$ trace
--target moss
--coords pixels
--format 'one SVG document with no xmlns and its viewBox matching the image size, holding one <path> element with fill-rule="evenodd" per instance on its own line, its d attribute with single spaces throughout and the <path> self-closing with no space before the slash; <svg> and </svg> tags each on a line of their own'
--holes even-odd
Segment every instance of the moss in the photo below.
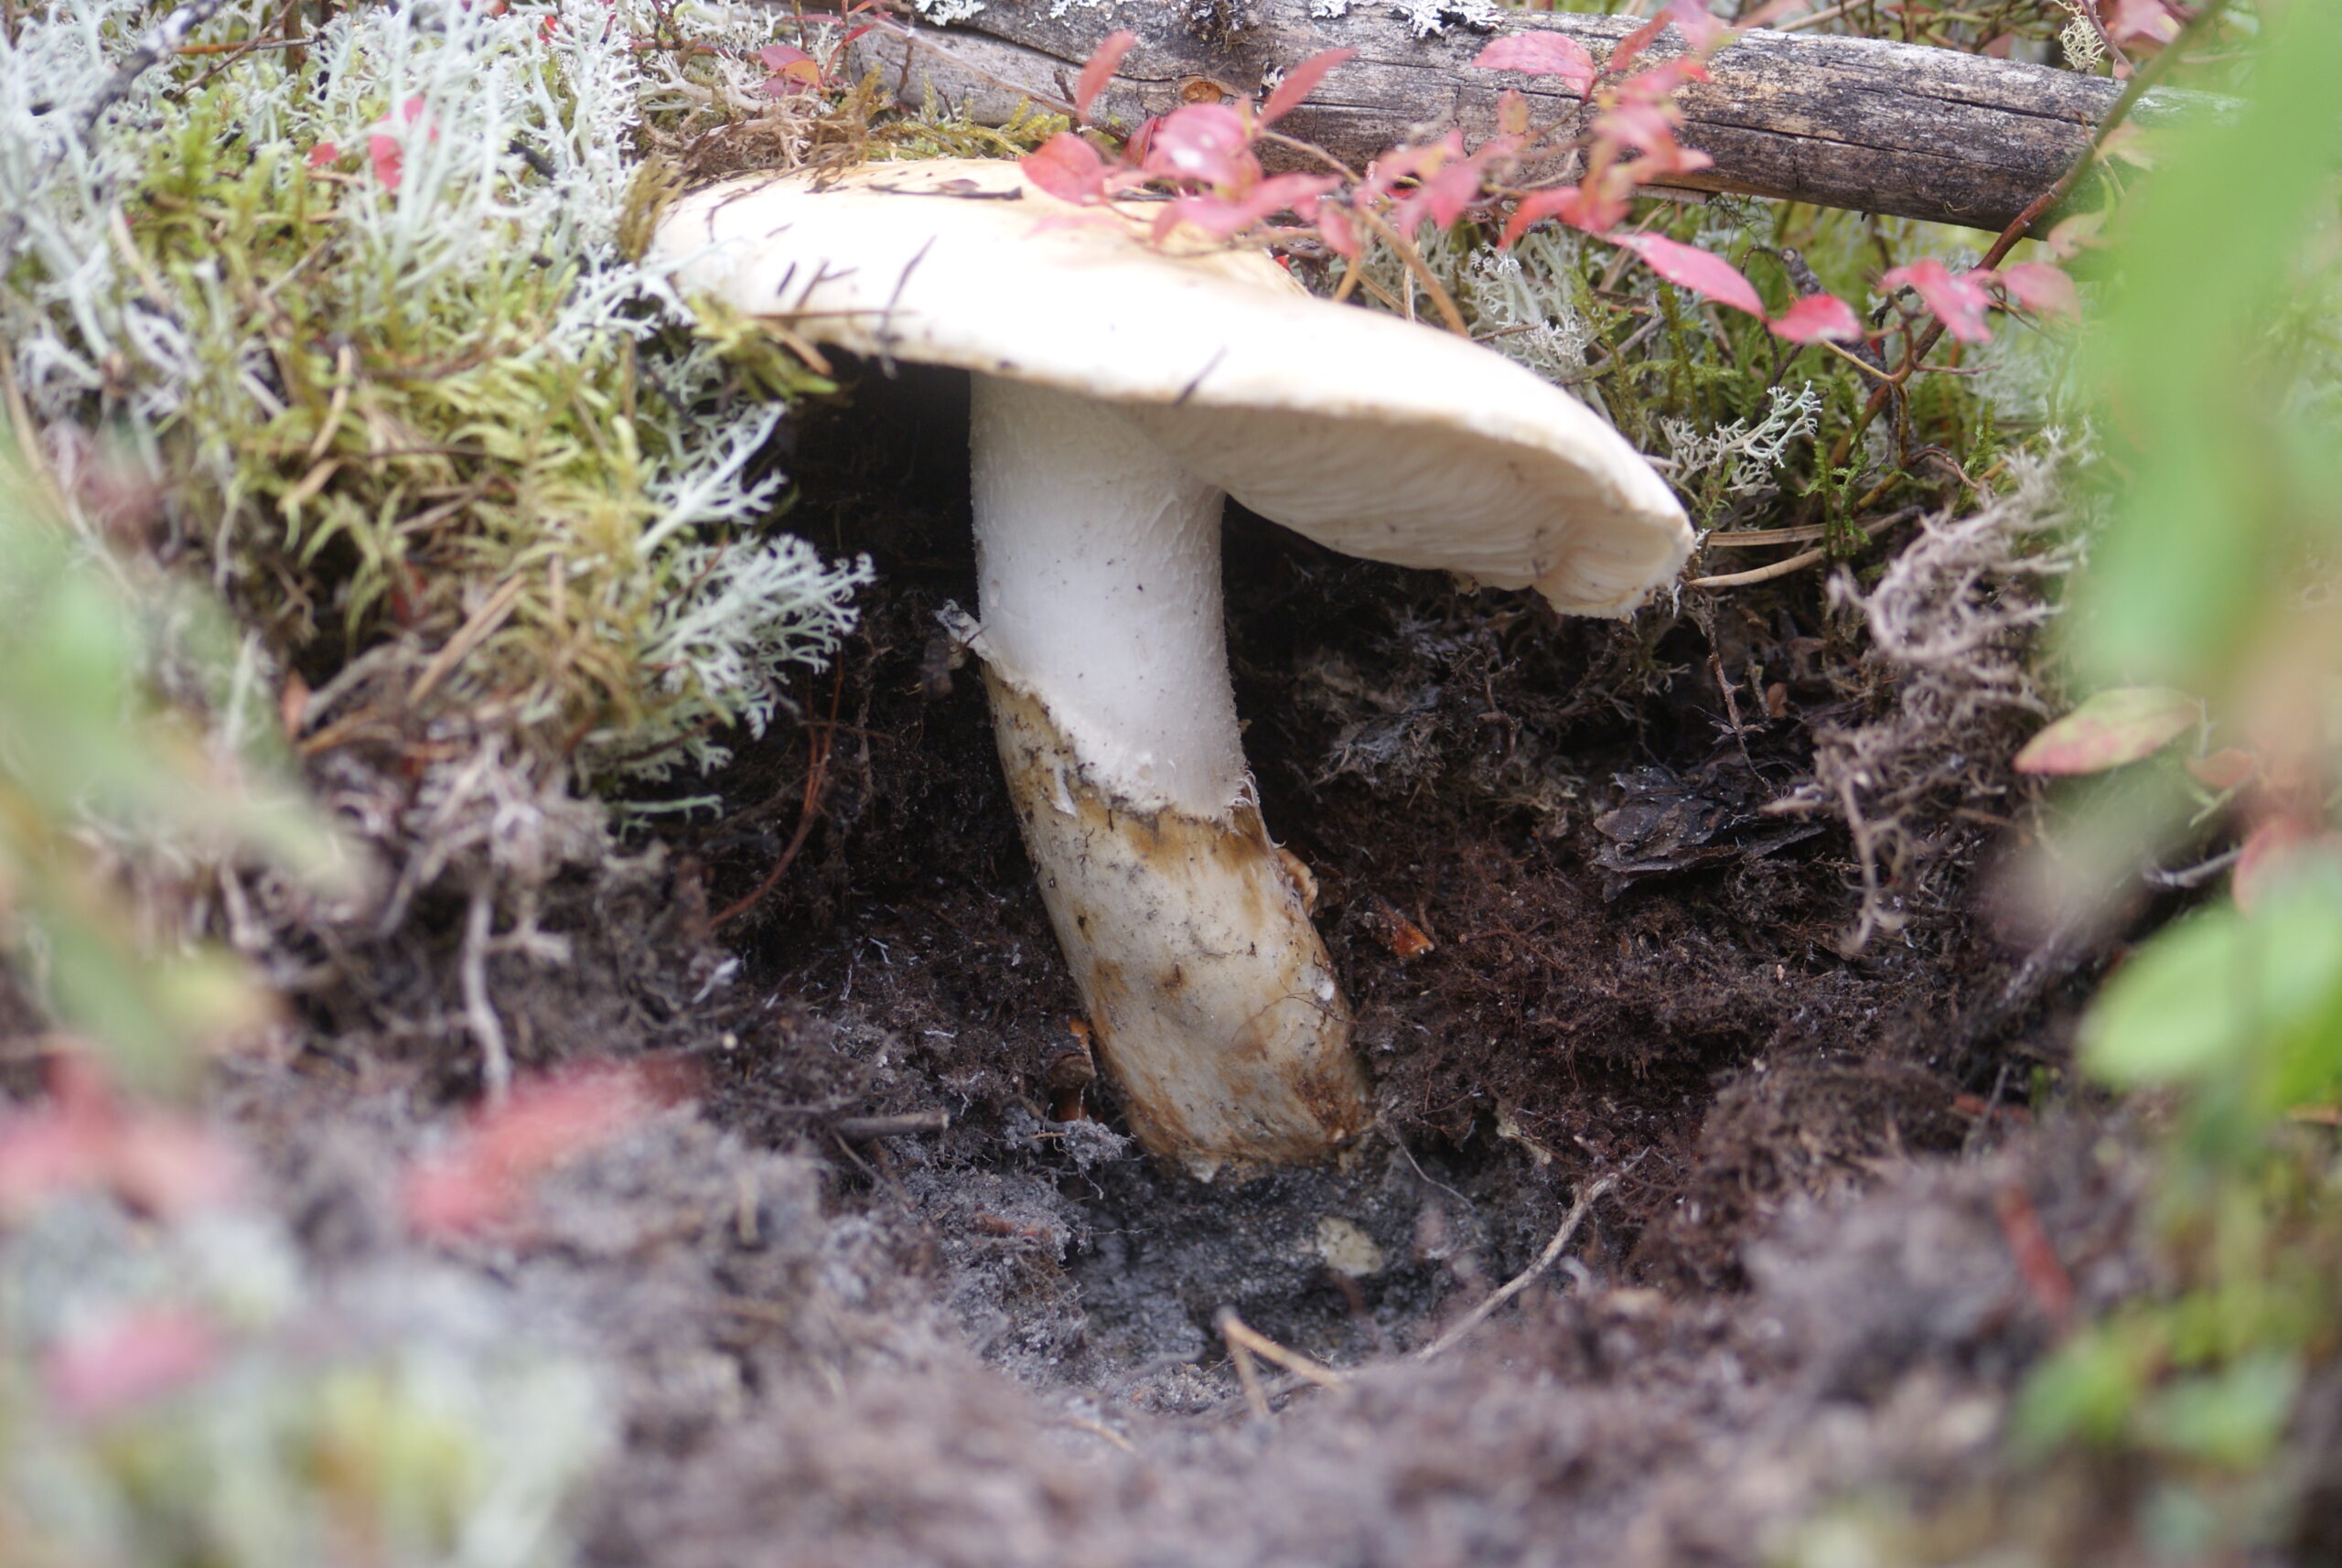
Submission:
<svg viewBox="0 0 2342 1568">
<path fill-rule="evenodd" d="M 698 27 L 690 10 L 542 6 L 433 18 L 391 7 L 339 14 L 298 48 L 169 60 L 140 80 L 124 106 L 88 119 L 100 74 L 70 47 L 76 24 L 96 24 L 102 59 L 120 55 L 138 13 L 100 1 L 32 22 L 0 59 L 12 134 L 54 154 L 51 169 L 18 168 L 10 199 L 33 213 L 10 255 L 0 316 L 34 412 L 49 423 L 118 428 L 170 478 L 170 528 L 313 683 L 362 666 L 337 710 L 307 714 L 311 751 L 364 736 L 411 746 L 444 731 L 500 734 L 522 756 L 592 780 L 721 760 L 721 731 L 773 716 L 775 666 L 820 660 L 847 625 L 859 565 L 830 566 L 769 521 L 783 482 L 765 449 L 788 403 L 829 383 L 784 350 L 711 329 L 634 261 L 676 173 L 644 145 L 704 137 L 767 114 L 752 95 L 759 70 L 730 35 L 647 68 L 630 42 Z M 224 6 L 204 36 L 260 42 L 279 25 L 272 7 Z"/>
</svg>

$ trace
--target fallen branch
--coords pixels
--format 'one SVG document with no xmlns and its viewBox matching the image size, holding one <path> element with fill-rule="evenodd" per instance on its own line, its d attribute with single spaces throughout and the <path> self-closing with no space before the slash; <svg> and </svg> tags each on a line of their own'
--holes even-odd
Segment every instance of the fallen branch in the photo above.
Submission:
<svg viewBox="0 0 2342 1568">
<path fill-rule="evenodd" d="M 1189 102 L 1253 97 L 1284 70 L 1323 48 L 1359 49 L 1279 130 L 1358 166 L 1399 142 L 1425 140 L 1458 124 L 1472 141 L 1493 134 L 1499 93 L 1519 88 L 1541 124 L 1574 113 L 1580 102 L 1553 79 L 1473 69 L 1469 60 L 1499 33 L 1552 31 L 1575 38 L 1599 61 L 1638 18 L 1509 11 L 1488 30 L 1460 24 L 1419 40 L 1388 0 L 1353 0 L 1343 16 L 1313 16 L 1312 0 L 1254 0 L 1252 26 L 1200 32 L 1185 18 L 1200 8 L 1135 0 L 1070 8 L 1044 0 L 991 0 L 980 13 L 948 28 L 876 29 L 856 43 L 857 70 L 879 69 L 897 101 L 916 109 L 930 93 L 983 124 L 1004 124 L 1025 102 L 1054 106 L 1101 38 L 1121 27 L 1140 38 L 1092 109 L 1100 122 L 1130 127 Z M 2060 182 L 2123 92 L 2113 81 L 1933 48 L 1845 37 L 1755 30 L 1712 59 L 1713 81 L 1685 91 L 1683 143 L 1714 158 L 1712 169 L 1670 178 L 1684 186 L 2002 230 Z M 2165 91 L 2138 100 L 2133 116 L 2144 124 L 2168 120 L 2202 97 Z M 2095 198 L 2089 184 L 2065 188 L 2053 207 L 2027 214 L 2040 223 Z M 1671 32 L 1646 58 L 1666 58 L 1678 45 Z"/>
</svg>

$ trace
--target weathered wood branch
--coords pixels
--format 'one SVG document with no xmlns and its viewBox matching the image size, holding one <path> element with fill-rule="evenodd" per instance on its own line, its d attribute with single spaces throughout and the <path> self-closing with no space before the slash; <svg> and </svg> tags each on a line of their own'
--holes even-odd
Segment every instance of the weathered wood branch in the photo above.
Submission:
<svg viewBox="0 0 2342 1568">
<path fill-rule="evenodd" d="M 1471 68 L 1469 60 L 1498 33 L 1548 29 L 1577 38 L 1600 62 L 1635 18 L 1508 11 L 1489 28 L 1451 22 L 1441 34 L 1418 39 L 1391 0 L 1349 0 L 1344 16 L 1312 15 L 1338 7 L 1316 0 L 1219 0 L 1212 5 L 1115 0 L 1092 7 L 1040 0 L 991 0 L 980 13 L 951 27 L 869 33 L 857 45 L 864 68 L 880 68 L 898 102 L 916 108 L 930 91 L 984 124 L 1001 124 L 1026 101 L 1060 102 L 1081 64 L 1109 30 L 1126 27 L 1141 39 L 1096 107 L 1101 119 L 1129 126 L 1192 101 L 1257 95 L 1276 74 L 1321 49 L 1348 46 L 1359 51 L 1278 128 L 1358 166 L 1390 146 L 1461 126 L 1472 142 L 1493 133 L 1498 94 L 1511 86 L 1528 95 L 1539 124 L 1579 112 L 1581 102 L 1552 81 Z M 2120 92 L 2119 83 L 2056 70 L 1886 41 L 1756 30 L 1712 59 L 1713 81 L 1686 91 L 1684 143 L 1712 156 L 1715 166 L 1681 185 L 1999 230 L 2059 178 Z M 2184 112 L 2194 94 L 2151 92 L 2134 117 L 2149 125 Z M 1671 30 L 1651 55 L 1662 59 L 1678 45 Z M 1239 27 L 1193 19 L 1236 15 Z M 2087 186 L 2069 205 L 2092 204 Z"/>
</svg>

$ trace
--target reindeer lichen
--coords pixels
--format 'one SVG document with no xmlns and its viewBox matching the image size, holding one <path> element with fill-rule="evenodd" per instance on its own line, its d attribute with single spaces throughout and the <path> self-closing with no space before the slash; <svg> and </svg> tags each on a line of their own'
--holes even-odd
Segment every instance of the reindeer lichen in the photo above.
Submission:
<svg viewBox="0 0 2342 1568">
<path fill-rule="evenodd" d="M 747 41 L 778 38 L 769 18 L 621 4 L 372 6 L 338 13 L 308 38 L 283 38 L 276 8 L 252 0 L 220 5 L 199 36 L 248 50 L 165 58 L 110 102 L 120 66 L 152 15 L 133 0 L 63 0 L 0 47 L 0 320 L 17 397 L 54 453 L 74 430 L 106 427 L 167 479 L 166 529 L 301 671 L 338 681 L 303 717 L 311 741 L 495 730 L 538 768 L 609 780 L 721 761 L 725 727 L 760 728 L 778 710 L 781 669 L 822 661 L 851 622 L 849 596 L 867 567 L 831 564 L 768 521 L 784 481 L 764 453 L 786 399 L 828 385 L 807 366 L 768 351 L 753 377 L 718 352 L 689 307 L 620 244 L 646 143 L 699 140 L 759 111 Z M 722 47 L 664 40 L 693 24 L 725 37 Z"/>
</svg>

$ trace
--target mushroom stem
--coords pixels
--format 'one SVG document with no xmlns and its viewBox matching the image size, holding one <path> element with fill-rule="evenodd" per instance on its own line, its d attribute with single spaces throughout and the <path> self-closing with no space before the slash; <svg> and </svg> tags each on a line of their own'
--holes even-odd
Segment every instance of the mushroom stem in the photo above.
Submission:
<svg viewBox="0 0 2342 1568">
<path fill-rule="evenodd" d="M 1349 1018 L 1309 913 L 1308 875 L 1266 836 L 1242 756 L 1226 658 L 1219 575 L 1220 492 L 1194 477 L 1112 407 L 981 374 L 974 378 L 971 439 L 983 628 L 974 646 L 984 660 L 1004 770 L 1051 919 L 1134 1132 L 1146 1147 L 1207 1176 L 1221 1165 L 1320 1157 L 1360 1132 L 1370 1117 L 1363 1076 L 1348 1047 Z"/>
</svg>

